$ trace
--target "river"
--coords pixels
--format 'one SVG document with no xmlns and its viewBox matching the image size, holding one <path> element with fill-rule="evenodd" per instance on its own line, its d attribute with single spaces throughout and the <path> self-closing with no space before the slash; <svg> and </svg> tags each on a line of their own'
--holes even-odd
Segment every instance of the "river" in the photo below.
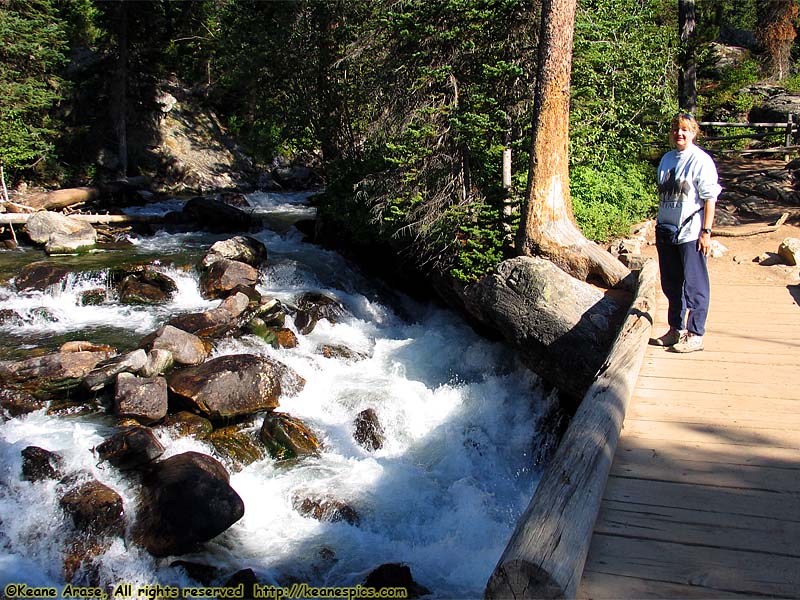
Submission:
<svg viewBox="0 0 800 600">
<path fill-rule="evenodd" d="M 300 394 L 281 398 L 279 409 L 303 420 L 323 440 L 322 454 L 288 465 L 266 458 L 231 473 L 231 485 L 245 502 L 245 516 L 198 552 L 180 557 L 155 558 L 130 542 L 117 539 L 101 557 L 95 576 L 106 584 L 197 586 L 184 569 L 169 565 L 177 558 L 216 566 L 220 583 L 239 569 L 250 568 L 266 585 L 356 586 L 379 564 L 399 561 L 410 566 L 415 580 L 438 598 L 478 598 L 541 475 L 534 462 L 550 433 L 536 431 L 550 403 L 537 377 L 519 363 L 509 348 L 479 337 L 453 313 L 434 305 L 417 302 L 370 280 L 338 254 L 304 242 L 292 222 L 315 214 L 305 194 L 256 193 L 247 196 L 266 226 L 254 234 L 269 250 L 269 266 L 263 269 L 259 292 L 289 302 L 304 291 L 322 291 L 342 302 L 350 316 L 335 324 L 322 321 L 292 349 L 274 349 L 251 335 L 216 343 L 213 355 L 247 352 L 274 357 L 295 369 L 307 382 Z M 203 311 L 219 303 L 201 298 L 197 272 L 191 268 L 214 241 L 231 235 L 159 233 L 151 237 L 133 236 L 131 248 L 51 260 L 75 266 L 76 273 L 63 287 L 43 293 L 17 293 L 8 279 L 22 264 L 45 258 L 39 249 L 5 250 L 0 255 L 0 307 L 19 316 L 0 323 L 0 360 L 23 356 L 36 347 L 52 347 L 71 339 L 111 342 L 120 350 L 134 348 L 137 340 L 177 313 Z M 65 472 L 87 472 L 122 495 L 127 526 L 133 522 L 137 487 L 126 475 L 98 461 L 91 450 L 114 431 L 114 421 L 107 415 L 51 416 L 44 409 L 0 423 L 0 590 L 10 582 L 39 586 L 63 586 L 64 546 L 71 527 L 58 505 L 59 486 L 56 481 L 29 482 L 21 480 L 21 450 L 33 444 L 63 455 Z M 112 296 L 98 306 L 81 306 L 80 291 L 105 285 L 108 263 L 149 262 L 174 279 L 180 290 L 168 304 L 156 308 L 119 305 Z M 359 524 L 321 522 L 298 514 L 291 502 L 296 494 L 321 492 L 346 502 L 359 514 Z M 352 440 L 352 419 L 365 408 L 374 408 L 385 430 L 386 444 L 372 453 Z M 192 438 L 174 438 L 164 430 L 155 430 L 169 457 L 190 450 L 215 455 L 210 445 Z M 324 357 L 315 350 L 322 343 L 343 345 L 370 357 L 359 361 Z M 128 209 L 132 212 L 159 214 L 179 206 L 179 200 Z M 89 582 L 89 574 L 79 572 L 74 582 Z"/>
</svg>

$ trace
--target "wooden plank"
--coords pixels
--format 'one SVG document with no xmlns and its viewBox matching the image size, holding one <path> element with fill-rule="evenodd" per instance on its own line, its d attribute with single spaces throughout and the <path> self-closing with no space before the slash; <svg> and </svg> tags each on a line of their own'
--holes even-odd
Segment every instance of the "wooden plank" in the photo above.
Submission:
<svg viewBox="0 0 800 600">
<path fill-rule="evenodd" d="M 700 360 L 686 360 L 678 362 L 645 361 L 640 371 L 640 376 L 647 377 L 669 376 L 671 371 L 678 371 L 681 377 L 686 380 L 745 383 L 757 383 L 763 385 L 767 382 L 776 382 L 780 385 L 785 383 L 788 389 L 800 387 L 800 379 L 797 365 L 771 365 L 767 368 L 750 365 L 740 362 L 722 362 L 716 361 L 711 368 L 708 362 Z"/>
<path fill-rule="evenodd" d="M 707 349 L 700 353 L 696 353 L 692 358 L 693 363 L 707 365 L 712 368 L 717 364 L 735 363 L 746 368 L 753 366 L 776 366 L 797 365 L 800 354 L 800 347 L 795 352 L 785 351 L 781 353 L 729 352 L 721 352 Z M 643 367 L 664 364 L 664 361 L 679 361 L 683 365 L 686 358 L 676 353 L 657 349 L 656 351 L 647 353 L 643 363 Z"/>
<path fill-rule="evenodd" d="M 723 488 L 712 486 L 698 486 L 679 481 L 666 481 L 616 477 L 611 475 L 604 494 L 604 501 L 637 502 L 657 507 L 670 507 L 696 511 L 707 510 L 717 510 L 744 517 L 759 517 L 770 518 L 776 515 L 782 515 L 787 522 L 796 523 L 800 521 L 800 496 L 793 494 L 777 494 L 759 490 L 740 488 Z"/>
<path fill-rule="evenodd" d="M 576 596 L 580 600 L 617 600 L 625 598 L 648 599 L 652 598 L 667 599 L 674 599 L 678 598 L 690 600 L 694 599 L 753 598 L 752 594 L 746 593 L 738 594 L 734 592 L 713 589 L 702 586 L 681 584 L 629 576 L 619 576 L 599 571 L 597 565 L 593 565 L 584 571 L 584 578 Z"/>
<path fill-rule="evenodd" d="M 761 383 L 742 382 L 738 383 L 726 382 L 720 382 L 709 380 L 684 380 L 667 377 L 642 375 L 638 380 L 637 388 L 655 389 L 664 391 L 694 393 L 708 393 L 748 395 L 753 397 L 790 399 L 796 397 L 796 385 L 788 382 L 772 383 L 768 386 Z M 669 401 L 668 397 L 664 400 Z"/>
<path fill-rule="evenodd" d="M 684 454 L 671 452 L 668 446 L 662 445 L 656 449 L 636 447 L 630 444 L 623 448 L 619 448 L 611 469 L 611 474 L 620 477 L 631 477 L 664 481 L 679 481 L 690 484 L 711 485 L 718 487 L 759 489 L 773 493 L 783 494 L 787 493 L 800 494 L 800 465 L 793 462 L 771 461 L 761 461 L 762 464 L 747 464 L 742 461 L 736 461 L 733 455 L 727 463 L 718 459 L 713 461 L 704 459 L 704 453 L 699 453 L 697 459 L 692 460 Z"/>
<path fill-rule="evenodd" d="M 782 554 L 723 548 L 716 546 L 713 540 L 701 545 L 678 544 L 645 538 L 633 538 L 597 533 L 593 536 L 591 558 L 586 568 L 614 574 L 709 588 L 723 592 L 792 598 L 800 598 L 800 559 Z"/>
<path fill-rule="evenodd" d="M 761 412 L 763 416 L 767 417 L 771 414 L 782 415 L 788 412 L 793 412 L 797 410 L 799 400 L 796 396 L 784 398 L 770 398 L 768 405 L 763 396 L 759 397 L 741 394 L 727 394 L 721 395 L 714 392 L 694 392 L 691 396 L 679 395 L 673 395 L 666 397 L 663 390 L 650 388 L 638 387 L 634 396 L 635 400 L 629 408 L 629 415 L 639 403 L 650 405 L 657 405 L 668 411 L 672 405 L 676 408 L 687 407 L 697 413 L 700 406 L 705 411 L 723 410 L 727 408 L 734 409 L 740 409 L 746 412 L 757 411 Z M 698 415 L 698 416 L 713 419 L 713 414 Z"/>
<path fill-rule="evenodd" d="M 785 430 L 777 428 L 760 428 L 703 422 L 671 422 L 651 421 L 631 418 L 624 423 L 625 437 L 630 436 L 642 437 L 657 440 L 666 440 L 683 443 L 725 443 L 741 445 L 756 446 L 772 445 L 779 448 L 790 448 L 800 450 L 800 443 L 794 429 Z"/>
<path fill-rule="evenodd" d="M 670 399 L 669 403 L 665 403 L 662 395 L 643 397 L 637 392 L 636 401 L 631 403 L 626 414 L 626 418 L 668 421 L 692 419 L 696 422 L 740 422 L 761 427 L 774 423 L 780 423 L 784 426 L 800 429 L 800 399 L 774 399 L 769 401 L 769 410 L 765 410 L 763 399 L 738 396 L 735 400 L 710 394 L 704 394 L 699 399 L 695 393 L 689 398 L 683 397 Z M 698 410 L 699 405 L 703 407 L 702 411 Z"/>
<path fill-rule="evenodd" d="M 711 539 L 716 547 L 771 553 L 800 558 L 800 549 L 797 542 L 800 537 L 800 523 L 784 521 L 780 518 L 748 517 L 715 510 L 689 510 L 681 508 L 657 507 L 641 503 L 619 502 L 610 501 L 603 503 L 595 528 L 596 533 L 642 538 L 699 546 L 708 544 Z"/>
</svg>

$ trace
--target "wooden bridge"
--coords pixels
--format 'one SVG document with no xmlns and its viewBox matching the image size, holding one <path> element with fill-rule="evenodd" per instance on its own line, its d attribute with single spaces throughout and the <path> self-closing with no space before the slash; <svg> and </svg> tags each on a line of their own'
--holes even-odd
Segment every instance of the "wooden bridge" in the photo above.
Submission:
<svg viewBox="0 0 800 600">
<path fill-rule="evenodd" d="M 485 597 L 612 599 L 665 598 L 800 598 L 800 291 L 797 269 L 780 271 L 775 278 L 763 267 L 756 277 L 728 257 L 725 262 L 711 260 L 712 298 L 703 352 L 681 355 L 650 345 L 636 356 L 629 350 L 610 354 L 608 370 L 617 362 L 623 365 L 613 378 L 598 382 L 582 404 L 487 585 Z M 657 311 L 646 294 L 629 312 L 628 331 L 641 339 L 643 322 L 655 320 L 653 336 L 665 332 L 666 301 L 656 287 Z M 799 237 L 800 228 L 792 227 L 764 240 L 775 249 L 784 236 Z M 616 384 L 626 367 L 633 372 L 629 383 Z"/>
<path fill-rule="evenodd" d="M 598 516 L 578 595 L 582 598 L 689 598 L 762 597 L 800 598 L 800 306 L 800 286 L 774 282 L 750 283 L 716 279 L 712 263 L 712 312 L 709 319 L 704 352 L 682 355 L 649 346 L 629 406 Z M 655 332 L 665 331 L 664 310 L 659 310 Z"/>
</svg>

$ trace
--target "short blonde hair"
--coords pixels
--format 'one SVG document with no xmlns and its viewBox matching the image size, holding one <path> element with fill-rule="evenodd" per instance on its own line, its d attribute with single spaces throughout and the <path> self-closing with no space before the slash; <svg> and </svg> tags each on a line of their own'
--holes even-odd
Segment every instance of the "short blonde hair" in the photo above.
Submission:
<svg viewBox="0 0 800 600">
<path fill-rule="evenodd" d="M 672 118 L 671 125 L 671 132 L 681 128 L 685 128 L 691 130 L 696 136 L 699 132 L 699 124 L 693 115 L 688 112 L 679 112 Z"/>
</svg>

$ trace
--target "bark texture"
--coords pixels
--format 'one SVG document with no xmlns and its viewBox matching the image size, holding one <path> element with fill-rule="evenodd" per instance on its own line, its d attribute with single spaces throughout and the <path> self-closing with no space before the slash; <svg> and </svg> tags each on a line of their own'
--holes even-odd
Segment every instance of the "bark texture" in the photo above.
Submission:
<svg viewBox="0 0 800 600">
<path fill-rule="evenodd" d="M 576 0 L 547 0 L 543 2 L 531 154 L 531 165 L 522 222 L 517 237 L 518 254 L 545 256 L 569 274 L 581 280 L 593 278 L 610 288 L 629 274 L 627 268 L 596 244 L 586 239 L 574 223 L 569 190 L 568 136 L 569 132 L 570 79 Z"/>
</svg>

